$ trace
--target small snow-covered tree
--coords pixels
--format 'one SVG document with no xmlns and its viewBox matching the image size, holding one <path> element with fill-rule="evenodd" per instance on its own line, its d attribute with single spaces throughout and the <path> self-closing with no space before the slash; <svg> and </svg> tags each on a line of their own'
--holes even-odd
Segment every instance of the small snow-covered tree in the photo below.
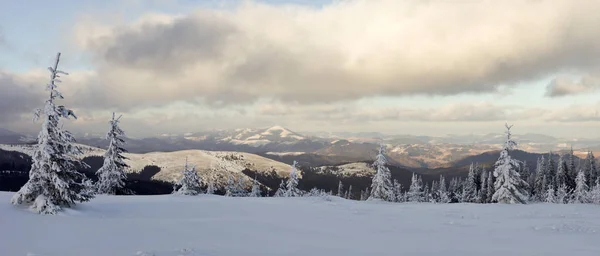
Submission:
<svg viewBox="0 0 600 256">
<path fill-rule="evenodd" d="M 423 190 L 421 182 L 419 182 L 419 179 L 415 173 L 414 172 L 411 181 L 411 185 L 410 185 L 407 197 L 409 202 L 423 202 L 424 198 L 423 194 Z"/>
<path fill-rule="evenodd" d="M 216 189 L 213 179 L 209 179 L 207 185 L 206 195 L 207 194 L 215 194 Z"/>
<path fill-rule="evenodd" d="M 556 202 L 562 204 L 568 203 L 568 202 L 570 195 L 570 191 L 567 186 L 563 184 L 559 186 L 556 192 Z"/>
<path fill-rule="evenodd" d="M 600 204 L 600 178 L 597 178 L 595 184 L 593 188 L 590 192 L 589 197 L 591 203 L 596 204 Z"/>
<path fill-rule="evenodd" d="M 255 177 L 253 180 L 253 183 L 251 193 L 248 195 L 251 197 L 261 197 L 261 194 L 260 185 Z"/>
<path fill-rule="evenodd" d="M 376 168 L 376 172 L 372 179 L 371 190 L 370 195 L 368 200 L 379 200 L 394 201 L 394 198 L 390 198 L 390 194 L 393 194 L 393 190 L 390 170 L 386 167 L 387 161 L 386 157 L 384 156 L 385 152 L 385 147 L 382 143 L 380 146 L 378 154 L 375 161 L 373 165 Z"/>
<path fill-rule="evenodd" d="M 298 162 L 294 161 L 292 167 L 289 178 L 288 178 L 286 186 L 286 191 L 285 196 L 288 197 L 297 197 L 302 195 L 301 191 L 297 188 L 298 184 L 298 176 L 297 163 Z"/>
<path fill-rule="evenodd" d="M 439 190 L 438 195 L 439 193 L 439 202 L 442 203 L 450 203 L 451 200 L 449 196 L 448 192 L 446 188 L 446 184 L 444 176 L 440 175 Z"/>
<path fill-rule="evenodd" d="M 286 184 L 284 180 L 282 180 L 277 191 L 275 192 L 274 197 L 284 197 L 287 189 L 286 186 Z"/>
<path fill-rule="evenodd" d="M 365 201 L 366 199 L 366 195 L 364 190 L 361 190 L 360 197 L 360 201 Z"/>
<path fill-rule="evenodd" d="M 392 198 L 393 199 L 389 201 L 395 202 L 399 202 L 403 199 L 401 199 L 402 195 L 402 185 L 398 180 L 394 179 L 392 183 L 393 184 L 390 196 L 390 198 Z"/>
<path fill-rule="evenodd" d="M 581 169 L 578 174 L 576 178 L 576 187 L 572 197 L 573 198 L 572 202 L 575 203 L 588 203 L 589 201 L 589 188 L 587 184 L 585 170 Z"/>
<path fill-rule="evenodd" d="M 439 201 L 439 183 L 433 179 L 431 189 L 430 195 L 431 194 L 430 198 L 430 202 L 434 203 L 438 203 Z"/>
<path fill-rule="evenodd" d="M 51 74 L 47 89 L 51 91 L 43 109 L 37 109 L 34 116 L 34 120 L 38 120 L 44 114 L 45 118 L 32 155 L 32 163 L 29 175 L 29 179 L 11 199 L 13 205 L 31 204 L 30 209 L 40 214 L 55 214 L 63 208 L 73 206 L 77 202 L 83 202 L 88 201 L 94 197 L 84 174 L 77 171 L 77 167 L 89 167 L 76 157 L 82 153 L 81 148 L 76 145 L 73 135 L 68 131 L 63 129 L 59 122 L 61 118 L 76 117 L 74 112 L 61 105 L 57 106 L 54 102 L 58 99 L 63 99 L 63 95 L 58 91 L 57 86 L 61 74 L 66 75 L 68 74 L 58 69 L 60 53 L 58 53 L 53 67 L 48 68 Z"/>
<path fill-rule="evenodd" d="M 190 168 L 186 157 L 186 162 L 182 173 L 182 177 L 177 184 L 179 188 L 176 192 L 177 194 L 186 195 L 196 195 L 201 193 L 201 182 L 194 165 Z"/>
<path fill-rule="evenodd" d="M 226 191 L 225 196 L 226 196 L 230 197 L 235 196 L 237 188 L 236 182 L 233 176 L 230 174 L 228 177 L 227 184 L 225 188 Z"/>
<path fill-rule="evenodd" d="M 475 173 L 475 167 L 473 163 L 472 163 L 469 170 L 467 179 L 464 181 L 463 190 L 463 202 L 472 203 L 476 202 L 477 200 L 477 187 Z"/>
<path fill-rule="evenodd" d="M 345 196 L 343 194 L 343 186 L 344 188 L 342 181 L 340 180 L 338 184 L 338 187 L 337 196 L 341 197 Z"/>
<path fill-rule="evenodd" d="M 102 194 L 129 194 L 129 191 L 125 191 L 123 188 L 125 185 L 125 181 L 127 177 L 125 173 L 125 168 L 129 167 L 124 160 L 128 159 L 121 154 L 127 151 L 123 147 L 124 139 L 120 137 L 125 135 L 124 131 L 119 127 L 119 123 L 121 116 L 115 119 L 115 114 L 113 111 L 112 120 L 109 121 L 110 129 L 105 138 L 110 142 L 107 150 L 104 155 L 104 161 L 103 166 L 95 173 L 98 177 L 98 181 L 96 184 L 96 192 Z"/>
<path fill-rule="evenodd" d="M 495 201 L 501 203 L 508 203 L 512 204 L 517 203 L 524 204 L 528 201 L 527 183 L 521 179 L 519 173 L 516 171 L 519 165 L 519 162 L 511 158 L 508 152 L 518 145 L 512 139 L 510 129 L 513 127 L 506 124 L 505 126 L 507 130 L 506 133 L 507 138 L 499 158 L 495 164 L 494 175 L 496 177 L 495 188 L 495 192 L 492 198 Z"/>
<path fill-rule="evenodd" d="M 548 203 L 557 203 L 555 192 L 553 186 L 549 186 L 546 193 L 545 202 Z"/>
</svg>

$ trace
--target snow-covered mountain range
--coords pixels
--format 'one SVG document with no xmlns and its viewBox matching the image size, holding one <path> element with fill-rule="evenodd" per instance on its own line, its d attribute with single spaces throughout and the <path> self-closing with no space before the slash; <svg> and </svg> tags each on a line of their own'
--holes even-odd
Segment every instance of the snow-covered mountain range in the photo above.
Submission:
<svg viewBox="0 0 600 256">
<path fill-rule="evenodd" d="M 380 133 L 298 133 L 281 126 L 274 126 L 260 129 L 245 129 L 219 130 L 180 134 L 165 134 L 154 137 L 138 139 L 130 138 L 126 139 L 126 149 L 132 153 L 171 152 L 185 150 L 229 151 L 251 153 L 289 164 L 295 160 L 311 166 L 332 165 L 361 161 L 369 161 L 373 159 L 378 143 L 387 144 L 389 160 L 392 164 L 415 168 L 436 168 L 452 166 L 454 162 L 467 157 L 499 149 L 504 139 L 503 134 L 479 134 L 436 136 L 388 135 Z M 576 150 L 583 151 L 591 150 L 600 153 L 600 140 L 588 139 L 566 139 L 537 134 L 517 134 L 513 136 L 519 144 L 519 149 L 535 153 L 542 153 L 564 151 L 573 146 Z M 100 135 L 76 135 L 79 143 L 104 149 L 109 143 Z M 6 130 L 0 130 L 0 143 L 20 143 L 22 135 Z"/>
<path fill-rule="evenodd" d="M 268 174 L 275 175 L 279 177 L 288 177 L 292 166 L 250 153 L 195 150 L 181 150 L 183 151 L 165 152 L 156 152 L 139 154 L 135 153 L 125 153 L 124 156 L 128 158 L 124 161 L 130 166 L 128 172 L 140 172 L 147 166 L 156 166 L 160 168 L 160 172 L 153 176 L 152 179 L 174 182 L 180 179 L 182 171 L 187 161 L 190 166 L 194 166 L 201 176 L 207 179 L 211 179 L 218 185 L 224 185 L 230 175 L 237 179 L 242 178 L 250 185 L 250 178 L 241 172 L 247 170 L 256 173 Z M 20 152 L 30 156 L 32 155 L 34 149 L 34 145 L 14 145 L 0 144 L 0 150 Z M 79 144 L 85 154 L 78 156 L 82 159 L 86 157 L 102 156 L 106 150 L 85 145 Z"/>
</svg>

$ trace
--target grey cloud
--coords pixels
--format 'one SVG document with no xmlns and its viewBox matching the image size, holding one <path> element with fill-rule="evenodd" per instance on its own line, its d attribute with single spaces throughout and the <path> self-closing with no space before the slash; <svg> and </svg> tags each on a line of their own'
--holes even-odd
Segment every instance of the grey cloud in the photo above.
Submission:
<svg viewBox="0 0 600 256">
<path fill-rule="evenodd" d="M 125 108 L 165 104 L 178 100 L 201 101 L 218 107 L 231 104 L 247 104 L 262 98 L 270 98 L 305 104 L 346 101 L 369 96 L 426 94 L 433 95 L 498 92 L 498 85 L 508 85 L 540 78 L 564 69 L 587 70 L 598 63 L 600 56 L 600 28 L 600 17 L 593 12 L 592 6 L 600 7 L 600 1 L 580 6 L 569 1 L 521 1 L 517 11 L 513 2 L 468 2 L 446 5 L 441 1 L 408 4 L 402 1 L 375 0 L 370 1 L 348 1 L 318 9 L 297 8 L 254 4 L 240 5 L 232 11 L 205 10 L 180 18 L 160 22 L 145 20 L 138 23 L 108 29 L 102 36 L 85 35 L 86 29 L 79 29 L 77 38 L 86 38 L 86 49 L 95 57 L 98 75 L 86 90 L 93 93 L 82 101 L 92 107 L 120 106 Z M 466 8 L 476 14 L 468 20 L 457 19 L 453 13 L 463 13 Z M 402 11 L 408 5 L 415 11 L 408 17 Z M 381 21 L 371 19 L 369 13 L 377 13 Z"/>
<path fill-rule="evenodd" d="M 433 108 L 412 108 L 390 107 L 377 107 L 359 106 L 355 104 L 317 105 L 296 105 L 268 104 L 258 108 L 258 113 L 267 116 L 284 116 L 309 120 L 344 122 L 373 122 L 388 121 L 411 122 L 481 122 L 531 119 L 540 116 L 540 110 L 532 109 L 525 109 L 521 107 L 511 106 L 502 106 L 485 103 L 461 103 L 459 104 L 449 104 L 444 106 Z"/>
<path fill-rule="evenodd" d="M 106 40 L 107 45 L 98 46 L 97 50 L 102 53 L 102 57 L 109 63 L 130 68 L 147 69 L 159 72 L 161 74 L 167 74 L 181 70 L 200 61 L 217 59 L 222 58 L 228 35 L 234 33 L 235 29 L 231 24 L 209 13 L 201 15 L 195 15 L 177 19 L 173 22 L 168 24 L 145 24 L 136 28 L 125 28 L 118 30 Z"/>
<path fill-rule="evenodd" d="M 44 102 L 43 99 L 43 95 L 33 89 L 36 86 L 40 88 L 42 93 L 44 86 L 37 84 L 31 84 L 22 81 L 18 81 L 18 78 L 13 75 L 0 71 L 0 96 L 0 122 L 5 124 L 20 119 L 20 116 L 24 114 L 31 113 L 36 108 L 42 107 Z"/>
<path fill-rule="evenodd" d="M 571 95 L 581 94 L 596 91 L 600 89 L 600 77 L 593 75 L 587 75 L 576 81 L 572 79 L 565 77 L 561 77 L 553 79 L 548 85 L 546 89 L 546 96 L 551 97 L 561 97 Z"/>
</svg>

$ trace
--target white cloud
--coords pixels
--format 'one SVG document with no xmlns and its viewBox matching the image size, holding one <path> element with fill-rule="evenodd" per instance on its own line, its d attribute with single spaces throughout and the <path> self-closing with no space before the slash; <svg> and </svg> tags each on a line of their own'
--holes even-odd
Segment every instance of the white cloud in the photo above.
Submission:
<svg viewBox="0 0 600 256">
<path fill-rule="evenodd" d="M 547 87 L 546 96 L 555 97 L 559 97 L 571 95 L 581 94 L 594 92 L 600 90 L 600 76 L 589 74 L 582 77 L 576 81 L 570 78 L 566 77 L 560 77 L 553 79 Z"/>
<path fill-rule="evenodd" d="M 114 96 L 109 103 L 124 107 L 159 105 L 178 100 L 196 101 L 199 97 L 208 103 L 235 104 L 249 104 L 263 97 L 305 103 L 340 101 L 356 99 L 366 96 L 421 94 L 451 95 L 466 92 L 494 92 L 499 85 L 531 80 L 566 69 L 586 70 L 600 59 L 600 28 L 600 16 L 595 15 L 593 6 L 600 7 L 600 2 L 588 2 L 585 6 L 571 1 L 490 1 L 472 2 L 369 0 L 354 0 L 333 3 L 320 9 L 251 3 L 242 4 L 231 10 L 200 9 L 188 15 L 175 17 L 156 15 L 145 17 L 134 23 L 105 27 L 84 22 L 74 30 L 80 46 L 94 56 L 99 77 L 87 86 L 94 87 L 104 83 L 104 88 L 90 88 L 94 96 L 100 89 L 111 95 L 126 93 L 129 97 Z M 89 99 L 90 107 L 104 107 L 106 100 Z"/>
</svg>

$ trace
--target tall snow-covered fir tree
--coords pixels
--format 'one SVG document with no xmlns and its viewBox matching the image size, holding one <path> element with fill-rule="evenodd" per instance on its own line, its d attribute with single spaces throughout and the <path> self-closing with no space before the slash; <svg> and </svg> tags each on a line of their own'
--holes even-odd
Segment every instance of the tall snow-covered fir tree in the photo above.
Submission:
<svg viewBox="0 0 600 256">
<path fill-rule="evenodd" d="M 582 168 L 578 173 L 577 177 L 576 178 L 576 187 L 574 191 L 573 192 L 572 199 L 571 203 L 588 203 L 589 201 L 589 187 L 587 183 L 585 171 Z"/>
<path fill-rule="evenodd" d="M 286 189 L 285 196 L 288 197 L 298 197 L 302 195 L 302 193 L 298 188 L 298 181 L 299 183 L 298 176 L 297 163 L 295 160 L 292 165 L 292 169 L 290 172 L 290 174 L 286 184 Z"/>
<path fill-rule="evenodd" d="M 195 166 L 189 167 L 187 157 L 186 162 L 183 170 L 181 179 L 177 182 L 177 186 L 179 187 L 175 193 L 183 195 L 196 195 L 201 193 L 201 181 L 196 170 L 195 171 Z"/>
<path fill-rule="evenodd" d="M 495 202 L 502 203 L 516 204 L 514 203 L 526 204 L 528 199 L 528 184 L 522 180 L 517 170 L 519 167 L 519 162 L 511 157 L 508 152 L 512 150 L 517 146 L 517 143 L 512 140 L 510 129 L 513 127 L 506 124 L 506 141 L 498 159 L 494 166 L 494 176 L 496 179 L 495 184 L 495 192 L 492 198 Z"/>
<path fill-rule="evenodd" d="M 27 183 L 11 198 L 11 203 L 15 205 L 26 204 L 31 204 L 31 210 L 43 214 L 54 214 L 63 208 L 72 206 L 79 202 L 89 201 L 94 195 L 88 186 L 90 183 L 85 176 L 77 171 L 77 167 L 88 166 L 77 158 L 82 152 L 80 147 L 76 146 L 74 136 L 68 131 L 63 129 L 59 122 L 61 118 L 77 117 L 73 112 L 62 105 L 56 105 L 55 100 L 64 98 L 57 88 L 60 76 L 68 74 L 58 69 L 60 53 L 58 53 L 53 67 L 49 67 L 50 75 L 50 80 L 47 86 L 49 93 L 49 98 L 46 102 L 44 108 L 35 110 L 34 120 L 38 120 L 43 114 L 44 118 L 41 130 L 37 139 L 37 144 L 32 155 L 32 164 Z"/>
<path fill-rule="evenodd" d="M 476 202 L 477 200 L 477 187 L 475 169 L 475 165 L 472 163 L 469 170 L 467 179 L 464 181 L 463 190 L 463 202 L 472 203 Z"/>
<path fill-rule="evenodd" d="M 368 200 L 377 200 L 394 201 L 394 198 L 390 198 L 390 195 L 393 194 L 393 190 L 390 170 L 386 167 L 387 161 L 386 157 L 384 156 L 385 152 L 385 145 L 381 144 L 376 159 L 373 165 L 376 169 L 376 172 L 372 179 L 371 190 L 370 195 Z"/>
<path fill-rule="evenodd" d="M 125 135 L 124 131 L 119 126 L 121 116 L 115 119 L 115 114 L 113 111 L 112 119 L 109 121 L 110 129 L 105 138 L 110 142 L 107 150 L 104 155 L 104 161 L 103 166 L 95 173 L 98 177 L 98 181 L 96 184 L 96 191 L 100 194 L 129 194 L 129 191 L 124 191 L 125 181 L 127 177 L 125 173 L 125 168 L 129 167 L 124 160 L 128 159 L 121 154 L 127 152 L 123 147 L 125 141 L 121 136 Z"/>
</svg>

